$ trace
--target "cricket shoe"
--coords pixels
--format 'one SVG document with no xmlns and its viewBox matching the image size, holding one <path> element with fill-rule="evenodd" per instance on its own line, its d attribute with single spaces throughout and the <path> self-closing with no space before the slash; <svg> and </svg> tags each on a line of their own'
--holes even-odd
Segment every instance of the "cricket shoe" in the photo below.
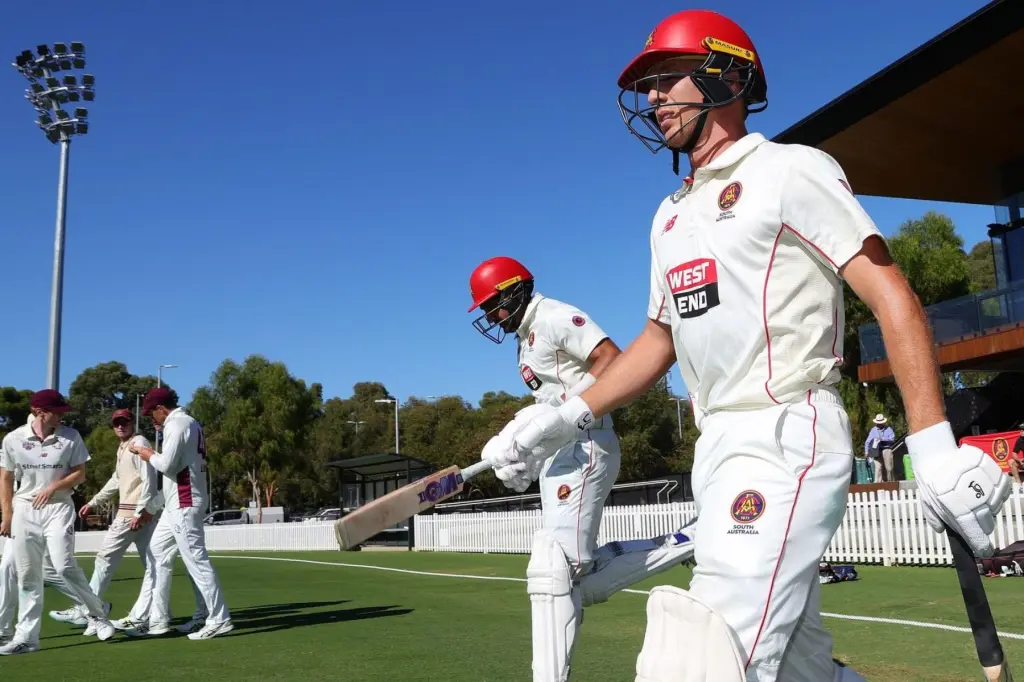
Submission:
<svg viewBox="0 0 1024 682">
<path fill-rule="evenodd" d="M 34 644 L 16 641 L 12 641 L 0 648 L 0 655 L 14 655 L 34 652 L 39 650 L 39 646 L 38 643 Z"/>
<path fill-rule="evenodd" d="M 171 631 L 169 624 L 165 623 L 137 623 L 135 628 L 129 628 L 124 630 L 125 635 L 130 637 L 153 636 L 165 635 Z"/>
<path fill-rule="evenodd" d="M 86 630 L 83 634 L 87 636 L 97 636 L 99 640 L 104 641 L 113 637 L 116 631 L 110 621 L 105 618 L 95 618 L 89 617 L 89 624 Z"/>
<path fill-rule="evenodd" d="M 229 620 L 224 622 L 205 626 L 196 632 L 188 634 L 188 638 L 192 640 L 203 640 L 210 639 L 216 636 L 232 631 L 234 627 L 232 622 Z"/>
<path fill-rule="evenodd" d="M 148 621 L 135 620 L 128 616 L 121 619 L 111 621 L 112 626 L 117 630 L 123 631 L 131 629 L 138 629 L 143 627 L 148 630 Z"/>
<path fill-rule="evenodd" d="M 195 616 L 189 621 L 176 627 L 177 631 L 186 634 L 196 633 L 203 629 L 206 625 L 207 616 Z"/>
<path fill-rule="evenodd" d="M 75 625 L 86 626 L 88 622 L 84 613 L 76 605 L 67 609 L 58 611 L 55 610 L 49 611 L 48 615 L 53 619 L 59 622 L 63 622 Z"/>
</svg>

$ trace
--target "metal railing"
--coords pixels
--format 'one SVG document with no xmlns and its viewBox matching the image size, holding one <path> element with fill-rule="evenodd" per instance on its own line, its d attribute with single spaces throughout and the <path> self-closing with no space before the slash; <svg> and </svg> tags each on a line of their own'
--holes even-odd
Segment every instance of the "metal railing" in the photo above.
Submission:
<svg viewBox="0 0 1024 682">
<path fill-rule="evenodd" d="M 1017 280 L 1002 288 L 965 296 L 938 303 L 925 308 L 933 333 L 935 342 L 940 344 L 977 334 L 983 334 L 998 328 L 1024 321 L 1024 280 Z M 887 357 L 880 329 L 876 322 L 859 326 L 860 351 L 862 364 L 883 360 Z"/>
</svg>

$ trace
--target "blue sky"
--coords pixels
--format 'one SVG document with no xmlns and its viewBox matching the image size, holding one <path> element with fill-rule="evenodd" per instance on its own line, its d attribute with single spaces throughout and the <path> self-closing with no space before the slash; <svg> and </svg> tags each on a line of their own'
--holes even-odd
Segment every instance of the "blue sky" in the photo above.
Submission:
<svg viewBox="0 0 1024 682">
<path fill-rule="evenodd" d="M 326 395 L 348 396 L 357 381 L 381 381 L 398 397 L 458 394 L 475 403 L 487 389 L 526 393 L 515 366 L 514 342 L 496 347 L 471 327 L 467 275 L 479 261 L 499 253 L 522 259 L 534 272 L 541 292 L 585 308 L 623 348 L 643 325 L 647 300 L 649 223 L 661 198 L 678 185 L 666 153 L 653 156 L 625 129 L 616 106 L 616 77 L 660 19 L 687 6 L 669 2 L 359 3 L 295 0 L 285 3 L 179 1 L 174 3 L 111 1 L 66 14 L 24 11 L 23 3 L 0 9 L 0 47 L 9 58 L 42 42 L 83 40 L 97 84 L 90 134 L 71 145 L 61 387 L 65 391 L 79 371 L 102 361 L 121 360 L 136 374 L 155 373 L 158 363 L 178 364 L 164 376 L 187 398 L 224 359 L 259 353 L 284 362 L 296 376 L 323 383 Z M 769 108 L 750 120 L 750 129 L 772 136 L 985 4 L 979 0 L 946 4 L 920 0 L 870 0 L 833 6 L 808 0 L 726 1 L 712 7 L 742 23 L 759 47 L 769 83 Z M 33 125 L 34 111 L 21 95 L 25 82 L 12 67 L 0 71 L 0 180 L 5 192 L 0 217 L 8 287 L 6 329 L 0 349 L 0 384 L 36 390 L 45 383 L 58 152 Z M 932 208 L 951 215 L 968 246 L 984 238 L 992 207 L 862 198 L 884 234 Z"/>
</svg>

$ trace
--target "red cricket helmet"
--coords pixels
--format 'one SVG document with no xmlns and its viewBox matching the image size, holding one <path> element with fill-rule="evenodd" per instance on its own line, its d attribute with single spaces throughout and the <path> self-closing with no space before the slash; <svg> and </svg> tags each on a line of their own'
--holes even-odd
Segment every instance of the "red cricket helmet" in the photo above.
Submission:
<svg viewBox="0 0 1024 682">
<path fill-rule="evenodd" d="M 649 35 L 642 51 L 631 61 L 618 78 L 620 111 L 628 128 L 654 153 L 669 145 L 657 122 L 656 112 L 659 106 L 688 106 L 702 109 L 693 136 L 673 151 L 690 152 L 700 136 L 709 110 L 743 98 L 749 113 L 758 113 L 767 107 L 767 83 L 762 64 L 752 40 L 742 28 L 729 18 L 710 10 L 685 10 L 672 15 L 660 22 Z M 703 95 L 704 102 L 673 102 L 650 105 L 647 100 L 648 91 L 658 87 L 658 79 L 690 77 Z M 695 67 L 691 71 L 674 73 L 650 73 L 651 68 L 663 61 L 674 57 L 693 57 Z M 637 121 L 643 123 L 650 135 L 639 132 L 633 125 Z M 633 106 L 624 103 L 622 96 L 628 92 L 633 94 Z M 733 89 L 729 84 L 739 84 L 739 92 Z"/>
<path fill-rule="evenodd" d="M 471 312 L 477 308 L 482 308 L 485 312 L 472 322 L 479 332 L 497 343 L 501 343 L 507 331 L 506 326 L 513 323 L 519 324 L 514 318 L 523 310 L 532 291 L 534 278 L 531 272 L 520 262 L 512 258 L 501 256 L 485 260 L 470 275 L 470 290 L 472 303 L 467 312 Z M 509 315 L 503 320 L 495 318 L 499 309 L 506 309 Z M 495 336 L 491 333 L 495 328 L 499 329 Z"/>
</svg>

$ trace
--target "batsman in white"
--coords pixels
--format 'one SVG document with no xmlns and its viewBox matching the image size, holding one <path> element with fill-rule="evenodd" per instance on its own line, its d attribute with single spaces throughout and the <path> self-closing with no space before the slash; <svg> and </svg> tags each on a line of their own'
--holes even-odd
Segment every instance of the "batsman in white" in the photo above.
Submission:
<svg viewBox="0 0 1024 682">
<path fill-rule="evenodd" d="M 507 487 L 522 492 L 539 478 L 543 519 L 542 527 L 535 535 L 526 577 L 532 612 L 533 682 L 564 682 L 569 679 L 574 647 L 585 607 L 606 601 L 611 595 L 643 579 L 677 565 L 693 556 L 693 543 L 688 528 L 653 539 L 597 545 L 604 505 L 620 470 L 621 452 L 610 414 L 593 422 L 584 437 L 566 442 L 566 446 L 529 468 L 510 460 L 511 435 L 537 408 L 535 404 L 520 411 L 511 425 L 489 441 L 481 455 Z M 472 307 L 483 311 L 473 325 L 491 340 L 501 344 L 507 333 L 517 336 L 519 373 L 539 404 L 558 405 L 589 387 L 620 354 L 618 347 L 585 312 L 534 291 L 534 277 L 522 263 L 507 257 L 495 257 L 479 265 L 470 276 Z"/>
<path fill-rule="evenodd" d="M 148 622 L 155 574 L 149 543 L 156 525 L 154 518 L 159 515 L 162 502 L 157 486 L 157 474 L 151 464 L 143 461 L 128 449 L 134 444 L 150 448 L 150 442 L 141 434 L 135 432 L 133 411 L 127 408 L 115 410 L 111 417 L 111 425 L 119 441 L 113 473 L 101 490 L 79 509 L 79 517 L 86 518 L 93 509 L 117 495 L 118 508 L 115 520 L 107 530 L 102 544 L 96 555 L 90 586 L 95 593 L 102 598 L 118 565 L 129 547 L 134 543 L 144 570 L 140 594 L 128 616 L 112 623 L 116 629 L 123 630 Z M 84 614 L 79 606 L 61 611 L 51 611 L 50 616 L 56 620 L 84 624 Z M 93 634 L 87 629 L 85 635 Z"/>
<path fill-rule="evenodd" d="M 768 82 L 752 40 L 735 22 L 710 11 L 690 10 L 674 14 L 657 25 L 642 50 L 619 77 L 621 111 L 629 129 L 651 149 L 688 154 L 693 174 L 660 205 L 652 223 L 649 318 L 642 332 L 593 386 L 558 407 L 544 406 L 514 433 L 512 451 L 523 466 L 534 466 L 575 441 L 590 439 L 589 431 L 611 411 L 641 395 L 678 360 L 699 429 L 692 479 L 699 516 L 694 534 L 696 567 L 689 590 L 659 586 L 648 599 L 646 636 L 637 663 L 637 682 L 819 682 L 862 679 L 832 660 L 832 640 L 821 623 L 817 565 L 844 515 L 854 454 L 849 419 L 836 388 L 843 356 L 843 280 L 876 316 L 909 421 L 908 446 L 927 520 L 937 533 L 946 525 L 964 537 L 979 556 L 990 556 L 994 516 L 1009 495 L 1009 480 L 980 448 L 958 446 L 946 417 L 930 329 L 921 304 L 887 250 L 886 242 L 850 189 L 842 168 L 827 154 L 804 145 L 779 145 L 746 130 L 747 115 L 765 108 Z"/>
<path fill-rule="evenodd" d="M 85 605 L 89 627 L 102 641 L 113 637 L 114 629 L 106 617 L 103 603 L 92 590 L 74 555 L 75 510 L 72 498 L 72 488 L 85 480 L 85 467 L 90 455 L 78 431 L 61 423 L 62 415 L 71 409 L 62 395 L 54 389 L 44 389 L 33 394 L 29 401 L 35 419 L 4 436 L 0 458 L 0 505 L 3 517 L 0 523 L 0 536 L 11 538 L 19 585 L 18 622 L 14 638 L 0 649 L 0 656 L 38 651 L 43 602 L 44 558 L 48 552 L 57 573 L 75 595 L 75 601 Z M 14 492 L 15 478 L 22 479 L 18 492 Z"/>
<path fill-rule="evenodd" d="M 143 415 L 151 415 L 154 423 L 163 429 L 163 452 L 157 453 L 148 447 L 133 443 L 128 450 L 163 474 L 162 490 L 165 507 L 149 543 L 156 567 L 155 585 L 148 626 L 145 634 L 157 635 L 169 632 L 171 578 L 176 557 L 179 552 L 196 589 L 202 594 L 207 618 L 202 627 L 188 634 L 190 640 L 204 640 L 232 631 L 233 626 L 216 573 L 206 549 L 203 520 L 208 495 L 206 473 L 206 443 L 201 425 L 177 405 L 176 395 L 165 386 L 149 390 L 143 401 Z M 128 629 L 127 634 L 143 634 L 139 629 Z"/>
</svg>

